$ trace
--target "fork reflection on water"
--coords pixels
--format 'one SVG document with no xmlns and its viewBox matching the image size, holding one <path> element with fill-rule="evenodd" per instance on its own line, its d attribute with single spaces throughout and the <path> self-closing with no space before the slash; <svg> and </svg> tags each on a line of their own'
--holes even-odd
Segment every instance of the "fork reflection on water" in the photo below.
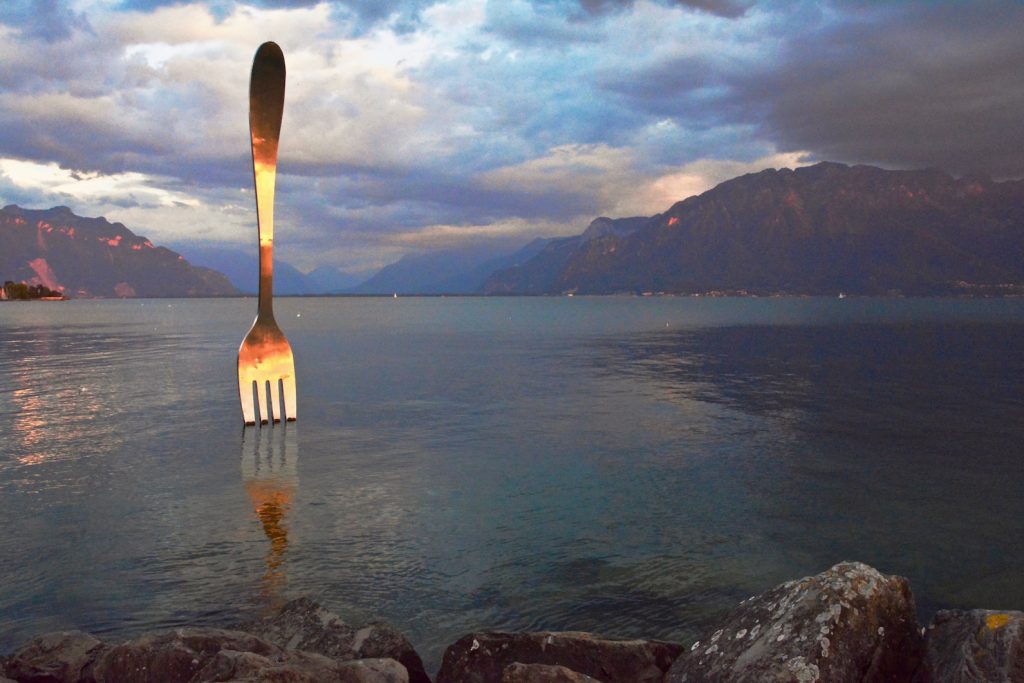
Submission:
<svg viewBox="0 0 1024 683">
<path fill-rule="evenodd" d="M 910 578 L 923 617 L 938 607 L 1024 608 L 1020 566 L 1024 565 L 1024 470 L 1020 462 L 1024 431 L 1024 301 L 645 299 L 576 297 L 533 299 L 280 299 L 275 306 L 299 358 L 303 421 L 243 431 L 238 423 L 237 334 L 251 319 L 252 300 L 102 301 L 2 305 L 0 325 L 0 654 L 42 631 L 78 628 L 116 639 L 161 627 L 234 624 L 286 598 L 308 594 L 353 623 L 383 617 L 405 633 L 434 670 L 446 645 L 472 629 L 572 629 L 685 641 L 750 594 L 853 558 Z"/>
<path fill-rule="evenodd" d="M 283 563 L 288 546 L 288 534 L 287 515 L 292 505 L 295 491 L 298 486 L 298 440 L 297 427 L 293 424 L 259 429 L 246 428 L 244 432 L 241 462 L 242 479 L 256 514 L 270 543 L 270 547 L 267 553 L 262 595 L 265 613 L 281 607 L 287 599 L 285 592 L 287 582 Z"/>
</svg>

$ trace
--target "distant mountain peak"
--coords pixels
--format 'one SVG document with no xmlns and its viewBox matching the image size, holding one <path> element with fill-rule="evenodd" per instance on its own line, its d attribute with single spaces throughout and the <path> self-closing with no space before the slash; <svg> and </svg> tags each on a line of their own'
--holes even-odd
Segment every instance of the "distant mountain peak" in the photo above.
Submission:
<svg viewBox="0 0 1024 683">
<path fill-rule="evenodd" d="M 30 284 L 41 284 L 74 297 L 113 297 L 220 296 L 238 293 L 222 274 L 209 269 L 191 266 L 180 254 L 154 244 L 144 237 L 137 235 L 120 223 L 111 223 L 102 217 L 94 218 L 78 216 L 67 206 L 39 210 L 9 205 L 0 210 L 0 277 Z"/>
<path fill-rule="evenodd" d="M 644 219 L 595 219 L 581 236 L 554 241 L 527 263 L 493 274 L 484 286 L 487 293 L 604 293 L 657 291 L 687 293 L 740 292 L 819 294 L 851 293 L 966 294 L 1024 293 L 1024 181 L 995 182 L 979 175 L 957 179 L 938 169 L 892 171 L 870 166 L 823 162 L 796 169 L 767 169 L 728 180 L 707 191 L 674 204 L 667 212 Z"/>
</svg>

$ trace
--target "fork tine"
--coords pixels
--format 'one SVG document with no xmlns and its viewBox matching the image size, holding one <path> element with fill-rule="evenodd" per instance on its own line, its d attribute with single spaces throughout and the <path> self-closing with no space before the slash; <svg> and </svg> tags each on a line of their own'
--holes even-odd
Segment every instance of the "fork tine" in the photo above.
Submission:
<svg viewBox="0 0 1024 683">
<path fill-rule="evenodd" d="M 294 375 L 281 378 L 284 401 L 286 420 L 291 421 L 296 420 L 296 385 Z"/>
<path fill-rule="evenodd" d="M 238 380 L 240 398 L 245 425 L 255 425 L 255 408 L 253 400 L 253 381 L 247 377 L 240 376 Z"/>
<path fill-rule="evenodd" d="M 261 424 L 268 424 L 269 420 L 269 408 L 267 396 L 267 382 L 264 380 L 257 380 L 257 395 Z"/>
<path fill-rule="evenodd" d="M 272 410 L 272 419 L 274 423 L 282 421 L 281 399 L 281 395 L 279 386 L 280 380 L 276 379 L 271 379 L 268 383 L 269 387 L 270 401 L 270 406 Z"/>
</svg>

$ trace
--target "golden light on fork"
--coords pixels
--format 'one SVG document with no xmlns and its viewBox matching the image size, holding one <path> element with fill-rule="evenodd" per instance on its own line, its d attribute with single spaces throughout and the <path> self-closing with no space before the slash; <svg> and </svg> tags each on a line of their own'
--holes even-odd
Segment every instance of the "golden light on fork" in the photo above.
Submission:
<svg viewBox="0 0 1024 683">
<path fill-rule="evenodd" d="M 271 420 L 278 422 L 284 415 L 289 422 L 296 419 L 296 394 L 293 352 L 283 334 L 272 319 L 258 318 L 240 347 L 238 361 L 238 381 L 244 420 L 246 424 L 255 424 L 259 408 L 259 421 L 265 425 Z"/>
<path fill-rule="evenodd" d="M 272 302 L 273 262 L 274 200 L 278 147 L 283 110 L 286 72 L 283 54 L 275 43 L 269 42 L 260 46 L 254 58 L 250 84 L 250 132 L 256 199 L 259 242 L 259 288 L 258 315 L 240 347 L 238 359 L 238 381 L 243 417 L 246 424 L 255 424 L 258 409 L 260 423 L 279 422 L 284 417 L 290 421 L 296 419 L 296 397 L 294 359 L 290 345 L 274 319 Z"/>
</svg>

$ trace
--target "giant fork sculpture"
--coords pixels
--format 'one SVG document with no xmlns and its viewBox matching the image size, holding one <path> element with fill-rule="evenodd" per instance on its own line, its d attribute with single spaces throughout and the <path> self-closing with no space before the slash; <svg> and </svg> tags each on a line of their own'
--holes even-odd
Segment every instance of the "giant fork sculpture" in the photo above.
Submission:
<svg viewBox="0 0 1024 683">
<path fill-rule="evenodd" d="M 273 212 L 278 144 L 283 111 L 286 72 L 283 54 L 279 46 L 271 41 L 260 46 L 254 58 L 250 83 L 250 111 L 249 115 L 259 238 L 259 282 L 258 315 L 240 347 L 238 359 L 238 386 L 245 425 L 255 424 L 258 405 L 260 423 L 277 422 L 284 416 L 290 421 L 296 419 L 296 391 L 294 362 L 291 347 L 275 321 L 272 304 L 273 240 Z"/>
</svg>

